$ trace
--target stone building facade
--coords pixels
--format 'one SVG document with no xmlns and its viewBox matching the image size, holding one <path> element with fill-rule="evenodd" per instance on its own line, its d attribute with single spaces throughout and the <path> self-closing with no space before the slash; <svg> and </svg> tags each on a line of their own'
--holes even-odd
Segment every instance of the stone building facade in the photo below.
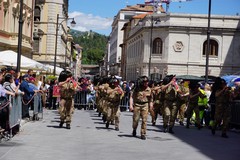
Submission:
<svg viewBox="0 0 240 160">
<path fill-rule="evenodd" d="M 206 65 L 207 31 L 208 19 L 207 15 L 189 14 L 149 14 L 142 18 L 133 18 L 130 22 L 126 24 L 124 31 L 126 36 L 124 38 L 126 60 L 126 80 L 132 80 L 141 75 L 152 75 L 157 74 L 159 79 L 163 78 L 167 74 L 204 76 Z M 211 15 L 211 26 L 209 62 L 208 71 L 208 75 L 217 76 L 221 76 L 227 74 L 233 74 L 240 71 L 240 16 L 231 16 Z"/>
<path fill-rule="evenodd" d="M 38 61 L 42 63 L 47 64 L 54 65 L 55 51 L 56 53 L 56 66 L 63 68 L 68 66 L 71 60 L 71 46 L 72 36 L 68 34 L 69 28 L 67 25 L 68 13 L 68 0 L 36 0 L 34 16 L 34 25 L 33 38 L 34 42 L 33 51 L 33 58 Z M 57 14 L 59 15 L 57 19 Z"/>
<path fill-rule="evenodd" d="M 19 17 L 20 11 L 19 13 L 20 7 L 19 0 L 0 0 L 0 51 L 7 50 L 12 50 L 16 52 L 18 47 Z M 33 18 L 33 11 L 34 1 L 33 1 L 27 0 L 29 1 L 24 1 L 23 8 L 23 12 L 22 41 L 22 55 L 23 55 L 27 57 L 32 58 L 32 45 L 33 43 L 32 38 Z"/>
</svg>

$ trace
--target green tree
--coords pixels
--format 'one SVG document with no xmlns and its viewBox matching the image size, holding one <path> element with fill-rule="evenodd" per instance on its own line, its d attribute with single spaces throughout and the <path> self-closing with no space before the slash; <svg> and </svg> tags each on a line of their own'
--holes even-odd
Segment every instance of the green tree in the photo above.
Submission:
<svg viewBox="0 0 240 160">
<path fill-rule="evenodd" d="M 100 60 L 102 60 L 104 56 L 105 53 L 108 40 L 108 37 L 104 35 L 99 34 L 95 32 L 82 32 L 74 30 L 71 30 L 71 34 L 73 35 L 73 39 L 75 43 L 81 45 L 79 46 L 83 47 L 82 58 L 82 64 L 98 64 Z"/>
</svg>

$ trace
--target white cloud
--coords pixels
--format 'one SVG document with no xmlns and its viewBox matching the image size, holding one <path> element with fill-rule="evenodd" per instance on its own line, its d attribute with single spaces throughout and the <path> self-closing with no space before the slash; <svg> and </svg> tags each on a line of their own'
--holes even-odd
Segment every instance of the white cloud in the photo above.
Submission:
<svg viewBox="0 0 240 160">
<path fill-rule="evenodd" d="M 81 31 L 87 31 L 91 30 L 102 34 L 109 34 L 110 29 L 111 31 L 111 26 L 113 19 L 100 17 L 101 16 L 95 16 L 91 14 L 87 14 L 76 11 L 74 12 L 69 13 L 69 17 L 74 19 L 75 20 L 77 24 L 76 25 L 73 29 Z"/>
</svg>

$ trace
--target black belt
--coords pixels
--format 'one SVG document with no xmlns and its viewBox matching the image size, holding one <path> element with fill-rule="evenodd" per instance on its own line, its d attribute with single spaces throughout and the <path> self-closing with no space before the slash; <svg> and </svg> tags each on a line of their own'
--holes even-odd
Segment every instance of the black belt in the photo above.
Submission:
<svg viewBox="0 0 240 160">
<path fill-rule="evenodd" d="M 142 105 L 147 103 L 149 102 L 135 102 L 138 104 Z"/>
</svg>

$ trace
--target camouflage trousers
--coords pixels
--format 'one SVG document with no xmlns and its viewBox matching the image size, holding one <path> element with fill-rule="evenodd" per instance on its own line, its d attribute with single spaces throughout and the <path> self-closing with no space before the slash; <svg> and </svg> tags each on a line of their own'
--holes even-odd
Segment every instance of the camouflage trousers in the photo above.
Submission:
<svg viewBox="0 0 240 160">
<path fill-rule="evenodd" d="M 114 104 L 110 102 L 108 102 L 107 105 L 107 111 L 106 109 L 107 115 L 106 113 L 107 117 L 106 115 L 107 119 L 107 122 L 115 122 L 114 125 L 115 123 L 115 128 L 119 128 L 120 116 L 120 110 L 119 103 L 115 104 Z"/>
<path fill-rule="evenodd" d="M 164 113 L 163 108 L 163 104 L 161 103 L 155 103 L 153 107 L 154 112 L 154 116 L 155 120 L 155 122 L 158 116 L 158 114 L 163 116 L 163 111 Z"/>
<path fill-rule="evenodd" d="M 180 122 L 183 122 L 184 120 L 185 115 L 184 117 L 184 115 L 187 107 L 186 104 L 187 103 L 177 103 L 177 105 L 178 111 L 177 116 Z"/>
<path fill-rule="evenodd" d="M 222 121 L 223 122 L 222 127 L 222 133 L 226 133 L 227 131 L 228 126 L 231 119 L 231 106 L 228 105 L 230 104 L 216 104 L 215 116 L 214 116 L 215 118 L 213 126 L 213 128 L 217 128 L 216 127 L 219 123 L 220 125 Z"/>
<path fill-rule="evenodd" d="M 59 103 L 59 107 L 60 121 L 62 122 L 66 122 L 66 124 L 70 124 L 71 122 L 72 116 L 74 109 L 74 101 L 71 97 L 71 99 L 61 99 Z"/>
<path fill-rule="evenodd" d="M 174 124 L 175 124 L 175 120 L 177 115 L 177 108 L 176 103 L 170 101 L 166 101 L 165 99 L 164 104 L 164 115 L 163 122 L 163 126 L 165 129 L 168 125 L 171 128 L 173 128 Z"/>
<path fill-rule="evenodd" d="M 193 110 L 195 113 L 195 117 L 196 115 L 195 122 L 197 125 L 200 125 L 200 120 L 199 109 L 198 104 L 193 104 L 189 103 L 189 104 L 186 111 L 187 119 L 187 124 L 191 123 L 190 122 L 190 118 L 191 118 L 193 114 Z"/>
<path fill-rule="evenodd" d="M 146 103 L 143 105 L 134 105 L 133 118 L 133 130 L 136 130 L 137 129 L 140 118 L 142 119 L 141 131 L 141 135 L 146 135 L 146 131 L 147 123 L 148 113 L 149 105 L 150 104 Z"/>
</svg>

